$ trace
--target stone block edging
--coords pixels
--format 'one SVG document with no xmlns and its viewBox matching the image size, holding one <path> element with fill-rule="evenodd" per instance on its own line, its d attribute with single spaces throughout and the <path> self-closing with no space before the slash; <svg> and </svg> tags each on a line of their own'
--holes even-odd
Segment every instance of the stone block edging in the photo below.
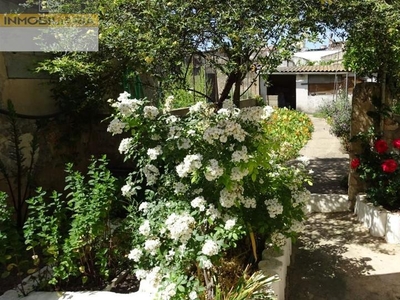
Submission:
<svg viewBox="0 0 400 300">
<path fill-rule="evenodd" d="M 287 272 L 287 268 L 290 264 L 290 260 L 292 252 L 292 244 L 291 239 L 287 239 L 286 244 L 282 247 L 281 251 L 277 251 L 271 248 L 269 249 L 265 249 L 262 254 L 262 260 L 258 264 L 258 268 L 263 271 L 266 275 L 271 276 L 277 275 L 279 278 L 279 280 L 273 283 L 271 287 L 275 294 L 277 300 L 285 300 L 285 295 Z"/>
<path fill-rule="evenodd" d="M 354 212 L 357 216 L 357 219 L 365 225 L 369 229 L 371 236 L 384 237 L 387 243 L 392 244 L 400 244 L 400 213 L 393 213 L 387 210 L 382 207 L 376 207 L 371 203 L 367 202 L 365 195 L 357 195 L 355 207 Z"/>
</svg>

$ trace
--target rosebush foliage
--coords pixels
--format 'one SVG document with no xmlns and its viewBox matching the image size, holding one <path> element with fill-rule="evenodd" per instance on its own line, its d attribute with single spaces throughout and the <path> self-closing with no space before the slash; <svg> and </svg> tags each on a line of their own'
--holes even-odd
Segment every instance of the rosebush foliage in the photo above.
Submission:
<svg viewBox="0 0 400 300">
<path fill-rule="evenodd" d="M 359 140 L 362 144 L 364 151 L 351 161 L 350 165 L 353 170 L 357 172 L 365 184 L 367 199 L 375 205 L 380 205 L 389 210 L 396 210 L 400 209 L 400 169 L 398 168 L 400 161 L 400 139 L 398 138 L 389 143 L 375 134 L 373 128 L 366 133 L 360 133 L 353 140 Z"/>
<path fill-rule="evenodd" d="M 283 162 L 296 158 L 301 150 L 311 138 L 312 132 L 315 130 L 312 122 L 308 115 L 302 112 L 285 108 L 276 108 L 269 119 L 267 120 L 265 128 L 268 139 L 281 146 L 279 150 L 279 160 Z"/>
<path fill-rule="evenodd" d="M 294 237 L 301 226 L 304 215 L 303 208 L 310 193 L 303 187 L 308 178 L 303 164 L 289 166 L 280 163 L 279 152 L 281 148 L 280 142 L 268 137 L 268 120 L 273 112 L 272 107 L 252 107 L 239 110 L 229 101 L 224 102 L 224 107 L 217 112 L 205 103 L 200 102 L 191 107 L 187 116 L 178 118 L 167 111 L 163 112 L 152 106 L 144 99 L 130 99 L 129 93 L 122 93 L 116 101 L 110 100 L 115 111 L 107 131 L 113 134 L 130 134 L 121 141 L 119 150 L 127 160 L 134 160 L 138 170 L 131 172 L 121 193 L 132 200 L 127 224 L 132 232 L 133 243 L 129 258 L 134 261 L 135 274 L 141 280 L 141 286 L 157 288 L 160 299 L 204 299 L 205 295 L 214 297 L 214 289 L 219 283 L 217 267 L 227 251 L 236 247 L 249 235 L 255 249 L 255 235 L 278 247 L 283 245 L 288 237 Z"/>
</svg>

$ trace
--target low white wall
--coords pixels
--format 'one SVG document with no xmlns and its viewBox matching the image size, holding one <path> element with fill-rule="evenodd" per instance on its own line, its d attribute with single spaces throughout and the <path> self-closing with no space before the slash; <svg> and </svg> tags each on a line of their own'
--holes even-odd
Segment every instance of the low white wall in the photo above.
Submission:
<svg viewBox="0 0 400 300">
<path fill-rule="evenodd" d="M 336 212 L 340 212 L 349 211 L 350 203 L 348 200 L 348 195 L 340 194 L 311 194 L 310 200 L 306 205 L 306 212 L 309 213 L 318 212 L 323 213 Z"/>
<path fill-rule="evenodd" d="M 357 216 L 357 219 L 364 224 L 364 226 L 368 228 L 371 235 L 379 237 L 384 237 L 387 243 L 392 244 L 400 244 L 400 213 L 393 213 L 381 207 L 376 207 L 371 203 L 367 202 L 365 195 L 357 195 L 356 199 L 356 203 L 354 212 Z"/>
<path fill-rule="evenodd" d="M 263 251 L 262 256 L 262 260 L 258 263 L 258 268 L 263 271 L 266 275 L 270 276 L 276 275 L 279 277 L 279 281 L 274 282 L 271 287 L 275 294 L 277 300 L 285 300 L 285 294 L 287 274 L 287 269 L 290 264 L 290 260 L 292 252 L 292 246 L 291 239 L 287 239 L 286 243 L 284 247 L 282 247 L 281 251 L 277 251 L 272 248 L 267 248 Z"/>
</svg>

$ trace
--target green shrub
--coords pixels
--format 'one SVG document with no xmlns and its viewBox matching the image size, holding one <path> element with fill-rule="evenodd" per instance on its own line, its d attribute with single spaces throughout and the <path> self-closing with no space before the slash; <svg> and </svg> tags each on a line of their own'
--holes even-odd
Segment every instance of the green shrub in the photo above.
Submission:
<svg viewBox="0 0 400 300">
<path fill-rule="evenodd" d="M 222 271 L 222 262 L 238 256 L 258 260 L 264 241 L 281 248 L 289 237 L 295 237 L 304 217 L 304 205 L 310 194 L 303 186 L 309 179 L 305 167 L 300 164 L 296 166 L 280 163 L 277 154 L 282 140 L 269 140 L 263 125 L 267 123 L 273 111 L 271 107 L 253 107 L 237 109 L 231 101 L 225 101 L 222 108 L 216 113 L 214 107 L 201 102 L 189 108 L 188 116 L 180 118 L 161 111 L 144 100 L 131 99 L 129 93 L 123 93 L 111 105 L 116 109 L 107 131 L 121 135 L 124 131 L 131 136 L 122 139 L 119 150 L 128 159 L 137 162 L 138 170 L 128 176 L 123 192 L 133 202 L 127 224 L 132 233 L 133 243 L 129 256 L 137 278 L 156 288 L 161 299 L 213 299 L 218 285 L 221 289 L 221 295 L 227 295 L 226 299 L 232 299 L 232 287 L 236 287 L 244 293 L 247 288 L 244 281 L 223 285 L 227 276 Z M 138 188 L 145 189 L 145 199 L 137 197 Z M 267 295 L 263 294 L 263 299 L 272 299 Z"/>
<path fill-rule="evenodd" d="M 36 259 L 44 259 L 45 263 L 53 266 L 53 277 L 49 283 L 59 286 L 73 279 L 80 279 L 84 285 L 87 281 L 98 285 L 103 283 L 110 275 L 114 275 L 117 262 L 123 261 L 122 255 L 114 243 L 114 239 L 111 221 L 109 216 L 112 205 L 116 200 L 117 194 L 116 180 L 107 168 L 107 162 L 105 157 L 98 160 L 93 159 L 88 168 L 87 176 L 82 175 L 79 171 L 74 171 L 71 163 L 67 164 L 66 173 L 65 199 L 56 191 L 48 198 L 46 192 L 39 188 L 36 196 L 28 200 L 29 208 L 29 216 L 24 227 L 25 243 Z"/>
<path fill-rule="evenodd" d="M 345 150 L 348 150 L 348 148 L 350 137 L 351 111 L 352 108 L 351 103 L 344 92 L 340 92 L 336 100 L 331 102 L 327 102 L 319 108 L 319 113 L 323 115 L 327 120 L 330 125 L 330 132 L 341 140 L 341 142 Z"/>
<path fill-rule="evenodd" d="M 314 130 L 313 124 L 309 116 L 302 112 L 285 108 L 277 108 L 272 115 L 270 119 L 266 122 L 265 127 L 266 132 L 269 139 L 274 140 L 279 146 L 276 153 L 279 153 L 279 161 L 286 161 L 295 158 L 299 156 L 299 152 L 307 143 L 311 138 L 312 133 Z"/>
<path fill-rule="evenodd" d="M 23 240 L 20 232 L 17 228 L 16 223 L 12 215 L 12 211 L 7 202 L 8 195 L 4 192 L 0 191 L 0 265 L 0 273 L 2 279 L 11 276 L 16 276 L 20 281 L 30 273 L 30 268 L 34 263 L 31 259 L 27 259 L 27 254 L 24 248 Z M 23 284 L 18 287 L 18 289 L 23 295 L 26 295 Z"/>
</svg>

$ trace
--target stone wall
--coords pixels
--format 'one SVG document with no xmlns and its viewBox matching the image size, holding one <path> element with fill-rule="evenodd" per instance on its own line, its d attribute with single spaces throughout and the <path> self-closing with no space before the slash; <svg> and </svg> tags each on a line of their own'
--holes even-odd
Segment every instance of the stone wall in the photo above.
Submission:
<svg viewBox="0 0 400 300">
<path fill-rule="evenodd" d="M 9 174 L 13 192 L 17 192 L 15 173 L 17 169 L 13 156 L 15 143 L 11 142 L 10 123 L 7 107 L 8 100 L 12 101 L 15 109 L 19 143 L 22 148 L 23 164 L 27 167 L 31 160 L 31 148 L 30 144 L 34 136 L 38 138 L 39 148 L 35 155 L 34 166 L 33 186 L 42 186 L 46 189 L 55 189 L 62 191 L 64 187 L 65 163 L 73 162 L 77 169 L 84 171 L 89 162 L 88 158 L 92 155 L 98 157 L 105 153 L 112 161 L 112 167 L 116 170 L 123 168 L 123 157 L 117 151 L 121 137 L 114 137 L 106 131 L 107 122 L 102 122 L 107 116 L 97 116 L 85 122 L 77 123 L 71 118 L 60 113 L 51 93 L 50 78 L 32 72 L 35 62 L 44 58 L 42 53 L 0 53 L 0 159 L 4 164 Z M 0 172 L 0 190 L 11 194 L 8 182 Z M 23 170 L 22 183 L 25 187 L 27 177 L 27 173 Z"/>
<path fill-rule="evenodd" d="M 372 126 L 379 126 L 379 124 L 375 124 L 372 118 L 368 116 L 368 112 L 376 110 L 371 101 L 376 97 L 380 98 L 380 86 L 376 83 L 361 83 L 356 85 L 353 93 L 352 106 L 352 117 L 350 133 L 352 137 L 361 132 L 365 132 Z M 349 167 L 349 177 L 348 181 L 349 185 L 348 191 L 349 199 L 351 203 L 351 208 L 353 208 L 355 203 L 357 194 L 365 190 L 362 183 L 355 172 Z M 361 144 L 358 142 L 351 142 L 350 145 L 349 154 L 350 162 L 358 154 L 362 152 Z"/>
</svg>

